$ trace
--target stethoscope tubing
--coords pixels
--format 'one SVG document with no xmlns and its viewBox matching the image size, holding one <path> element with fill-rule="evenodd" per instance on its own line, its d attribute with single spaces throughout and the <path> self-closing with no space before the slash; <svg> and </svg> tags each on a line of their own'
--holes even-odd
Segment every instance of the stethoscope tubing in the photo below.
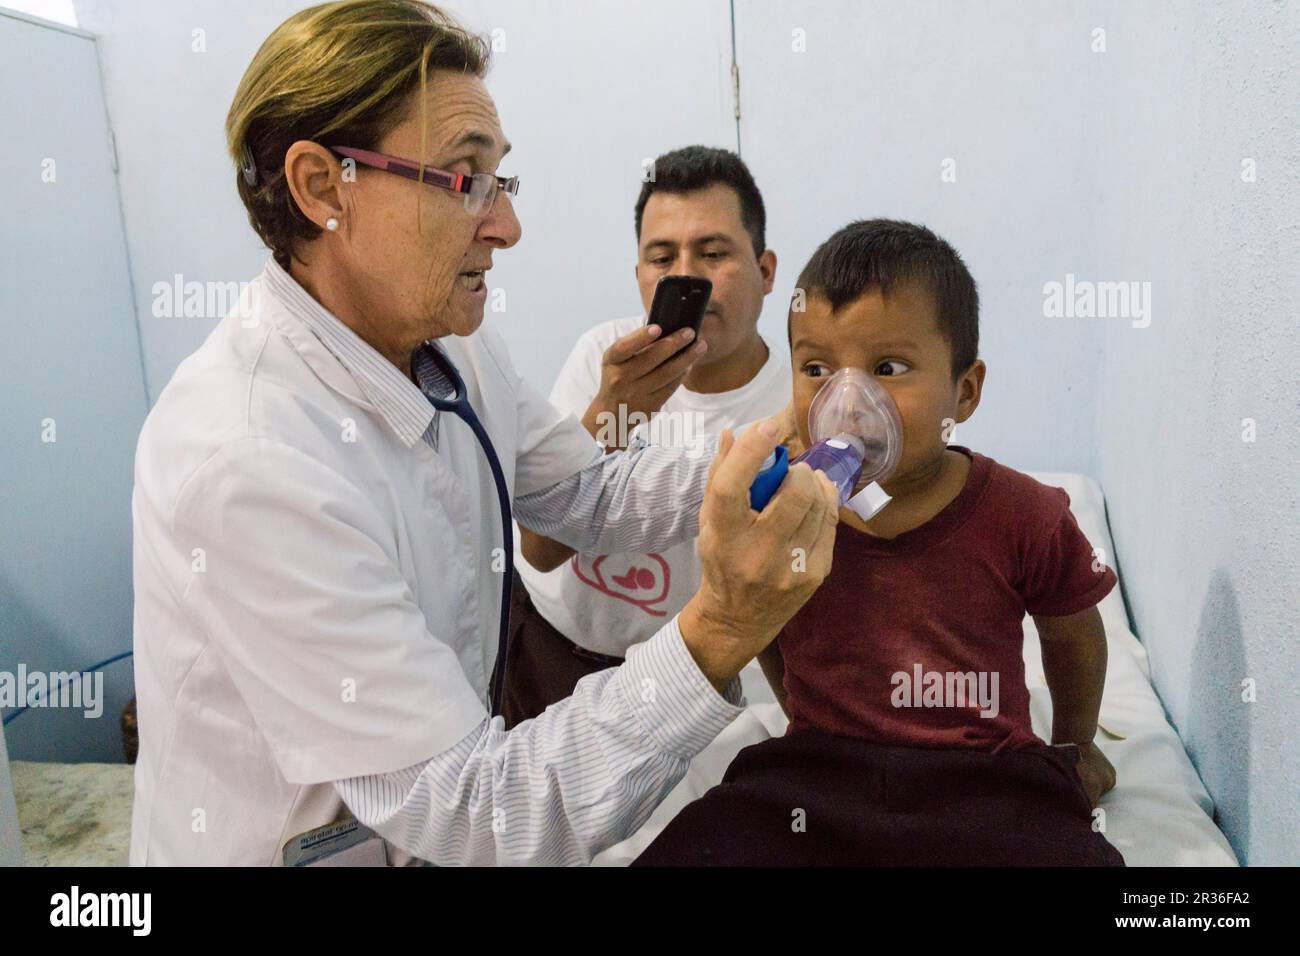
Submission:
<svg viewBox="0 0 1300 956">
<path fill-rule="evenodd" d="M 469 401 L 464 381 L 452 362 L 436 345 L 425 343 L 419 349 L 425 350 L 440 372 L 447 377 L 455 389 L 456 397 L 452 399 L 439 398 L 422 389 L 423 393 L 435 409 L 456 415 L 471 429 L 487 461 L 495 483 L 502 522 L 502 538 L 505 561 L 503 576 L 499 622 L 498 649 L 495 673 L 496 678 L 491 687 L 491 716 L 500 715 L 506 674 L 510 607 L 514 562 L 511 501 L 502 466 L 491 440 Z"/>
</svg>

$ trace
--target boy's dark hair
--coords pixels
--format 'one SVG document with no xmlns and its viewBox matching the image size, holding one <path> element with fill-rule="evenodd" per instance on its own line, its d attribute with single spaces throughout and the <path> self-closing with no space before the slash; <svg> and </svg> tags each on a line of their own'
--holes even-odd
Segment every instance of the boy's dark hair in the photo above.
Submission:
<svg viewBox="0 0 1300 956">
<path fill-rule="evenodd" d="M 796 289 L 803 291 L 805 299 L 818 295 L 828 300 L 834 312 L 860 297 L 869 287 L 879 287 L 886 296 L 898 284 L 913 283 L 929 292 L 934 302 L 939 330 L 951 347 L 954 379 L 971 366 L 978 354 L 978 295 L 975 281 L 957 251 L 951 245 L 924 226 L 896 220 L 872 219 L 853 222 L 835 233 L 816 250 L 797 280 Z"/>
<path fill-rule="evenodd" d="M 766 215 L 762 197 L 746 165 L 736 154 L 724 149 L 693 145 L 665 153 L 654 160 L 651 180 L 644 182 L 635 207 L 636 240 L 640 240 L 644 209 L 650 196 L 657 192 L 681 194 L 703 189 L 718 183 L 731 187 L 738 196 L 743 224 L 751 239 L 757 257 L 766 249 L 765 238 Z"/>
</svg>

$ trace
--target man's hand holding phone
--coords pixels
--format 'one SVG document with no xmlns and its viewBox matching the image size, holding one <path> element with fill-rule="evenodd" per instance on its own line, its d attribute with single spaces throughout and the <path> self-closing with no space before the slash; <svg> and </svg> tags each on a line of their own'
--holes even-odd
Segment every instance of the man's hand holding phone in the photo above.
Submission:
<svg viewBox="0 0 1300 956">
<path fill-rule="evenodd" d="M 605 442 L 607 450 L 624 447 L 630 430 L 627 424 L 636 412 L 647 419 L 659 410 L 685 378 L 694 363 L 707 350 L 707 342 L 695 341 L 708 297 L 707 288 L 698 304 L 698 316 L 691 315 L 684 326 L 663 334 L 664 315 L 681 322 L 680 306 L 676 302 L 678 284 L 670 281 L 689 278 L 670 276 L 660 280 L 646 325 L 618 339 L 603 354 L 599 389 L 582 420 L 584 426 L 595 438 L 609 437 Z M 607 421 L 616 425 L 611 435 Z M 708 280 L 690 279 L 694 283 L 704 283 Z M 671 301 L 674 307 L 671 311 L 665 304 Z"/>
</svg>

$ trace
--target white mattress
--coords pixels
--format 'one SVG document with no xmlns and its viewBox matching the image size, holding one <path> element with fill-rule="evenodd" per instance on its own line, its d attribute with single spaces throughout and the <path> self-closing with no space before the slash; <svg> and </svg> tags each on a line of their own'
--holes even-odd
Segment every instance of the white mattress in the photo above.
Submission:
<svg viewBox="0 0 1300 956">
<path fill-rule="evenodd" d="M 1117 787 L 1102 798 L 1107 838 L 1124 856 L 1129 866 L 1237 866 L 1230 844 L 1212 821 L 1213 805 L 1151 686 L 1146 651 L 1129 629 L 1120 590 L 1116 587 L 1100 605 L 1109 644 L 1108 674 L 1100 717 L 1098 744 L 1117 770 Z M 686 776 L 639 831 L 596 857 L 594 865 L 625 865 L 633 860 L 685 805 L 718 783 L 735 754 L 745 747 L 785 732 L 786 720 L 756 663 L 746 668 L 743 679 L 749 703 L 744 713 L 694 760 Z M 1093 479 L 1076 474 L 1037 473 L 1037 480 L 1066 489 L 1077 521 L 1094 546 L 1104 548 L 1108 557 L 1114 554 L 1100 488 Z M 1039 644 L 1032 620 L 1026 617 L 1024 655 L 1034 731 L 1046 739 L 1050 736 L 1051 704 L 1043 674 Z"/>
</svg>

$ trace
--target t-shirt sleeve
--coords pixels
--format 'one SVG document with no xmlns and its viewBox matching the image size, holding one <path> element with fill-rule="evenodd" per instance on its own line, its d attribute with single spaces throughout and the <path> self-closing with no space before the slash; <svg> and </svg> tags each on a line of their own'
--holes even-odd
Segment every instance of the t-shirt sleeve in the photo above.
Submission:
<svg viewBox="0 0 1300 956">
<path fill-rule="evenodd" d="M 1031 523 L 1037 530 L 1025 548 L 1021 592 L 1027 612 L 1034 616 L 1065 616 L 1079 612 L 1099 603 L 1117 583 L 1115 572 L 1105 565 L 1079 527 L 1069 507 L 1070 499 L 1064 489 L 1047 487 L 1042 507 L 1042 521 Z"/>
<path fill-rule="evenodd" d="M 562 411 L 574 414 L 581 420 L 599 390 L 601 369 L 604 351 L 596 337 L 590 331 L 580 336 L 557 377 L 549 396 L 550 403 Z"/>
</svg>

